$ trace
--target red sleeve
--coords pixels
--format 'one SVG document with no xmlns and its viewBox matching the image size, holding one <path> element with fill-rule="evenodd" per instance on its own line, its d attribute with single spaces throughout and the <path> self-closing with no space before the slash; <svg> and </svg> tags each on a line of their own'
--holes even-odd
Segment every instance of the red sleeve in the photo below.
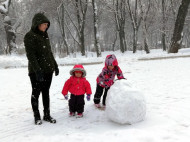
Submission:
<svg viewBox="0 0 190 142">
<path fill-rule="evenodd" d="M 98 76 L 96 80 L 99 85 L 103 87 L 105 87 L 105 80 L 109 78 L 107 74 L 107 69 L 105 66 L 102 70 L 102 71 Z"/>
<path fill-rule="evenodd" d="M 90 83 L 86 80 L 85 83 L 86 94 L 92 94 Z"/>
<path fill-rule="evenodd" d="M 68 79 L 65 83 L 63 87 L 62 93 L 64 96 L 67 95 L 70 87 L 71 81 L 71 79 Z"/>
<path fill-rule="evenodd" d="M 122 71 L 118 65 L 117 79 L 118 78 L 119 79 L 123 79 L 124 77 Z"/>
</svg>

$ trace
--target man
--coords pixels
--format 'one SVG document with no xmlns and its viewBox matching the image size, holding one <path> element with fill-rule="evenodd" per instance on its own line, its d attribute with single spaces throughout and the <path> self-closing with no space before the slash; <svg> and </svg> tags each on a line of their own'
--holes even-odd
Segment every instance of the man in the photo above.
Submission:
<svg viewBox="0 0 190 142">
<path fill-rule="evenodd" d="M 24 42 L 26 53 L 28 60 L 28 66 L 30 81 L 31 81 L 32 91 L 31 102 L 34 115 L 34 120 L 36 125 L 41 125 L 42 123 L 38 107 L 38 101 L 40 93 L 41 92 L 42 92 L 42 96 L 44 111 L 44 115 L 43 119 L 51 123 L 56 123 L 56 120 L 50 116 L 50 107 L 49 90 L 51 85 L 52 77 L 54 70 L 56 77 L 59 73 L 59 71 L 58 66 L 53 56 L 47 31 L 50 25 L 50 22 L 45 15 L 41 13 L 38 13 L 34 15 L 32 22 L 31 30 L 26 34 L 24 38 Z"/>
</svg>

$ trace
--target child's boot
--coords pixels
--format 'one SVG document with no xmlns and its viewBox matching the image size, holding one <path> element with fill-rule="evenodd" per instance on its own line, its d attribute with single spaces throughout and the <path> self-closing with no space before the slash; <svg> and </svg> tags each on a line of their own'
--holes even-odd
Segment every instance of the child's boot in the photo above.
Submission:
<svg viewBox="0 0 190 142">
<path fill-rule="evenodd" d="M 102 105 L 102 109 L 105 110 L 106 106 L 107 105 Z"/>
<path fill-rule="evenodd" d="M 70 112 L 69 115 L 70 117 L 75 116 L 75 112 Z"/>
<path fill-rule="evenodd" d="M 83 117 L 83 113 L 78 113 L 76 117 L 79 118 Z"/>
<path fill-rule="evenodd" d="M 100 108 L 101 108 L 101 105 L 99 104 L 95 104 L 95 107 Z"/>
</svg>

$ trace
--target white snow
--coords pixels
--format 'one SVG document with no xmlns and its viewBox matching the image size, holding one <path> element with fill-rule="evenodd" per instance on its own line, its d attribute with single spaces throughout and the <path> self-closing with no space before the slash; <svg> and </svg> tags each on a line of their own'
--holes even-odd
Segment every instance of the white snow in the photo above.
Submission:
<svg viewBox="0 0 190 142">
<path fill-rule="evenodd" d="M 6 13 L 8 12 L 8 6 L 9 0 L 7 0 L 5 1 L 0 3 L 1 4 L 0 7 L 0 12 L 5 14 Z"/>
<path fill-rule="evenodd" d="M 123 80 L 118 80 L 110 87 L 106 101 L 106 114 L 109 119 L 120 124 L 133 124 L 141 121 L 145 119 L 146 111 L 146 104 L 144 96 L 142 92 L 131 85 L 128 80 L 122 79 Z"/>
<path fill-rule="evenodd" d="M 144 51 L 139 51 L 135 54 L 128 52 L 123 54 L 119 52 L 103 52 L 102 57 L 97 59 L 95 55 L 87 58 L 81 57 L 77 54 L 76 58 L 69 58 L 69 57 L 61 59 L 57 58 L 56 59 L 59 64 L 67 64 L 68 66 L 59 66 L 60 72 L 59 76 L 53 76 L 52 84 L 50 89 L 51 115 L 57 120 L 57 124 L 51 124 L 43 121 L 43 124 L 39 126 L 34 125 L 30 100 L 31 98 L 31 87 L 29 77 L 28 78 L 27 60 L 25 56 L 20 57 L 15 55 L 11 56 L 0 56 L 0 138 L 0 142 L 40 142 L 44 141 L 53 142 L 61 141 L 68 142 L 74 142 L 78 141 L 85 142 L 117 142 L 115 141 L 124 142 L 188 142 L 190 138 L 190 64 L 190 57 L 156 60 L 140 61 L 139 58 L 145 58 L 190 55 L 189 47 L 188 49 L 179 50 L 179 53 L 175 54 L 168 54 L 160 50 L 151 50 L 151 52 L 148 56 Z M 85 106 L 84 117 L 79 119 L 68 117 L 68 103 L 61 94 L 61 91 L 65 81 L 70 77 L 69 72 L 73 65 L 69 65 L 71 63 L 82 62 L 89 63 L 87 62 L 103 61 L 99 64 L 83 65 L 87 72 L 87 79 L 91 84 L 93 95 L 96 88 L 96 78 L 103 68 L 105 56 L 110 53 L 114 53 L 118 59 L 119 65 L 128 81 L 136 88 L 142 91 L 146 99 L 146 115 L 145 120 L 131 125 L 121 125 L 113 122 L 108 119 L 105 112 L 94 108 L 93 101 L 93 96 L 90 102 L 85 101 Z M 39 104 L 41 116 L 43 116 L 43 110 L 42 101 L 40 95 Z"/>
<path fill-rule="evenodd" d="M 5 16 L 4 21 L 7 22 L 11 20 L 11 18 L 9 16 Z"/>
</svg>

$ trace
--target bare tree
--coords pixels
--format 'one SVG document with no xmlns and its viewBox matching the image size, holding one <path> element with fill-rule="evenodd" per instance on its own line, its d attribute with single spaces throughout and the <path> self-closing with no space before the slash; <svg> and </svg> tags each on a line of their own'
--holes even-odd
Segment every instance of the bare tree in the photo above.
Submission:
<svg viewBox="0 0 190 142">
<path fill-rule="evenodd" d="M 105 48 L 106 50 L 111 47 L 111 49 L 109 50 L 115 51 L 117 46 L 119 45 L 117 45 L 118 35 L 118 26 L 116 20 L 116 12 L 115 8 L 116 10 L 115 2 L 114 0 L 110 0 L 113 2 L 108 2 L 105 0 L 106 1 L 105 3 L 105 7 L 106 11 L 104 11 L 104 15 L 107 15 L 103 17 L 104 19 L 104 21 L 102 21 L 103 25 L 102 24 L 103 29 L 102 27 L 103 32 L 104 30 L 106 31 L 101 33 L 104 33 L 104 45 L 109 46 Z M 111 41 L 106 41 L 109 40 Z M 107 22 L 108 21 L 110 22 Z"/>
<path fill-rule="evenodd" d="M 157 0 L 157 3 L 159 3 L 161 8 L 160 7 L 161 11 L 161 16 L 159 16 L 160 18 L 160 23 L 161 39 L 161 43 L 163 51 L 166 51 L 168 47 L 167 48 L 168 43 L 167 45 L 168 42 L 166 38 L 170 36 L 169 35 L 172 28 L 173 30 L 173 25 L 170 24 L 176 20 L 174 20 L 176 16 L 176 14 L 175 10 L 177 9 L 176 4 L 176 2 L 175 3 L 174 5 L 174 1 L 176 1 L 176 0 L 169 0 L 171 1 L 163 0 Z M 159 11 L 158 12 L 159 14 Z"/>
<path fill-rule="evenodd" d="M 68 47 L 69 49 L 66 37 L 65 26 L 65 7 L 63 2 L 63 0 L 57 9 L 58 17 L 58 22 L 60 27 L 61 33 L 63 39 L 64 47 L 65 45 L 67 55 L 69 55 L 69 51 Z"/>
<path fill-rule="evenodd" d="M 148 45 L 147 30 L 148 29 L 147 22 L 148 15 L 150 10 L 150 5 L 151 7 L 150 2 L 150 0 L 147 0 L 147 4 L 144 3 L 142 4 L 141 0 L 138 0 L 142 16 L 143 25 L 142 30 L 143 28 L 143 37 L 144 41 L 143 39 L 144 45 L 144 50 L 145 50 L 147 54 L 151 52 L 150 51 Z"/>
<path fill-rule="evenodd" d="M 93 12 L 94 26 L 93 24 L 94 28 L 94 40 L 95 38 L 94 45 L 96 50 L 97 56 L 98 57 L 102 56 L 101 55 L 101 50 L 99 42 L 98 26 L 98 16 L 97 11 L 98 13 L 97 5 L 95 1 L 96 0 L 92 0 Z"/>
<path fill-rule="evenodd" d="M 85 54 L 85 31 L 86 17 L 88 5 L 88 0 L 74 0 L 72 1 L 68 1 L 72 3 L 66 8 L 65 6 L 66 17 L 67 16 L 66 20 L 65 21 L 65 25 L 69 33 L 68 37 L 69 36 L 71 36 L 71 37 L 74 41 L 74 47 L 70 49 L 73 51 L 75 51 L 75 46 L 76 42 L 77 44 L 80 49 L 82 56 L 86 55 Z"/>
<path fill-rule="evenodd" d="M 123 54 L 127 49 L 127 47 L 125 39 L 125 25 L 126 9 L 126 1 L 124 0 L 113 0 L 113 4 L 115 8 L 114 10 L 114 14 L 115 18 L 116 28 L 119 34 L 120 44 L 120 50 Z"/>
<path fill-rule="evenodd" d="M 86 14 L 88 6 L 88 0 L 75 0 L 75 4 L 76 14 L 78 25 L 77 34 L 80 42 L 79 43 L 79 48 L 80 46 L 82 56 L 86 55 L 85 54 L 85 39 L 84 41 L 85 34 L 84 34 L 86 19 Z"/>
<path fill-rule="evenodd" d="M 190 0 L 182 0 L 181 4 L 178 11 L 177 18 L 175 24 L 175 26 L 172 39 L 171 40 L 170 49 L 169 47 L 168 53 L 177 53 L 179 48 L 180 48 L 180 44 L 182 40 L 182 34 L 181 34 L 183 29 L 186 16 L 188 11 L 188 7 L 190 2 Z"/>
<path fill-rule="evenodd" d="M 165 40 L 166 36 L 165 30 L 166 24 L 166 15 L 165 11 L 166 9 L 165 4 L 165 0 L 162 0 L 162 23 L 163 21 L 162 26 L 162 41 L 163 51 L 166 51 L 166 38 Z"/>
<path fill-rule="evenodd" d="M 142 18 L 141 14 L 139 17 L 138 12 L 138 7 L 137 9 L 138 5 L 137 0 L 132 1 L 128 0 L 127 1 L 127 7 L 130 17 L 133 29 L 133 53 L 136 53 L 137 47 L 138 35 L 137 35 L 139 27 L 141 23 Z M 134 10 L 132 10 L 132 3 L 134 3 Z"/>
<path fill-rule="evenodd" d="M 13 30 L 7 30 L 10 31 L 14 31 L 17 44 L 23 44 L 23 36 L 31 27 L 32 22 L 31 21 L 35 13 L 40 12 L 45 12 L 51 22 L 50 28 L 48 31 L 51 41 L 53 51 L 56 52 L 68 53 L 80 51 L 84 55 L 87 50 L 95 51 L 97 54 L 107 50 L 108 51 L 112 50 L 114 51 L 120 49 L 121 53 L 127 50 L 133 50 L 134 54 L 138 47 L 142 47 L 148 51 L 148 49 L 159 48 L 166 50 L 172 36 L 172 29 L 174 29 L 174 23 L 177 16 L 177 11 L 181 1 L 177 0 L 110 0 L 56 0 L 43 2 L 45 0 L 22 0 L 18 2 L 17 0 L 12 0 L 7 15 L 3 14 L 6 6 L 2 4 L 10 0 L 0 0 L 1 13 L 0 14 L 0 48 L 4 48 L 7 40 L 5 28 L 5 17 L 10 16 L 11 26 Z M 186 47 L 189 42 L 189 21 L 187 18 L 183 34 L 184 38 L 183 43 Z M 22 21 L 21 25 L 18 29 L 15 23 L 19 17 Z M 94 48 L 90 47 L 94 44 Z M 7 52 L 10 48 L 6 48 Z M 181 44 L 182 40 L 178 43 Z"/>
<path fill-rule="evenodd" d="M 16 36 L 15 32 L 18 27 L 19 27 L 20 23 L 19 21 L 15 22 L 14 26 L 11 21 L 12 20 L 9 15 L 9 7 L 11 3 L 11 0 L 6 0 L 0 3 L 0 12 L 3 16 L 4 30 L 5 28 L 7 43 L 7 47 L 5 49 L 5 53 L 7 54 L 11 54 L 12 52 L 16 52 Z"/>
</svg>

